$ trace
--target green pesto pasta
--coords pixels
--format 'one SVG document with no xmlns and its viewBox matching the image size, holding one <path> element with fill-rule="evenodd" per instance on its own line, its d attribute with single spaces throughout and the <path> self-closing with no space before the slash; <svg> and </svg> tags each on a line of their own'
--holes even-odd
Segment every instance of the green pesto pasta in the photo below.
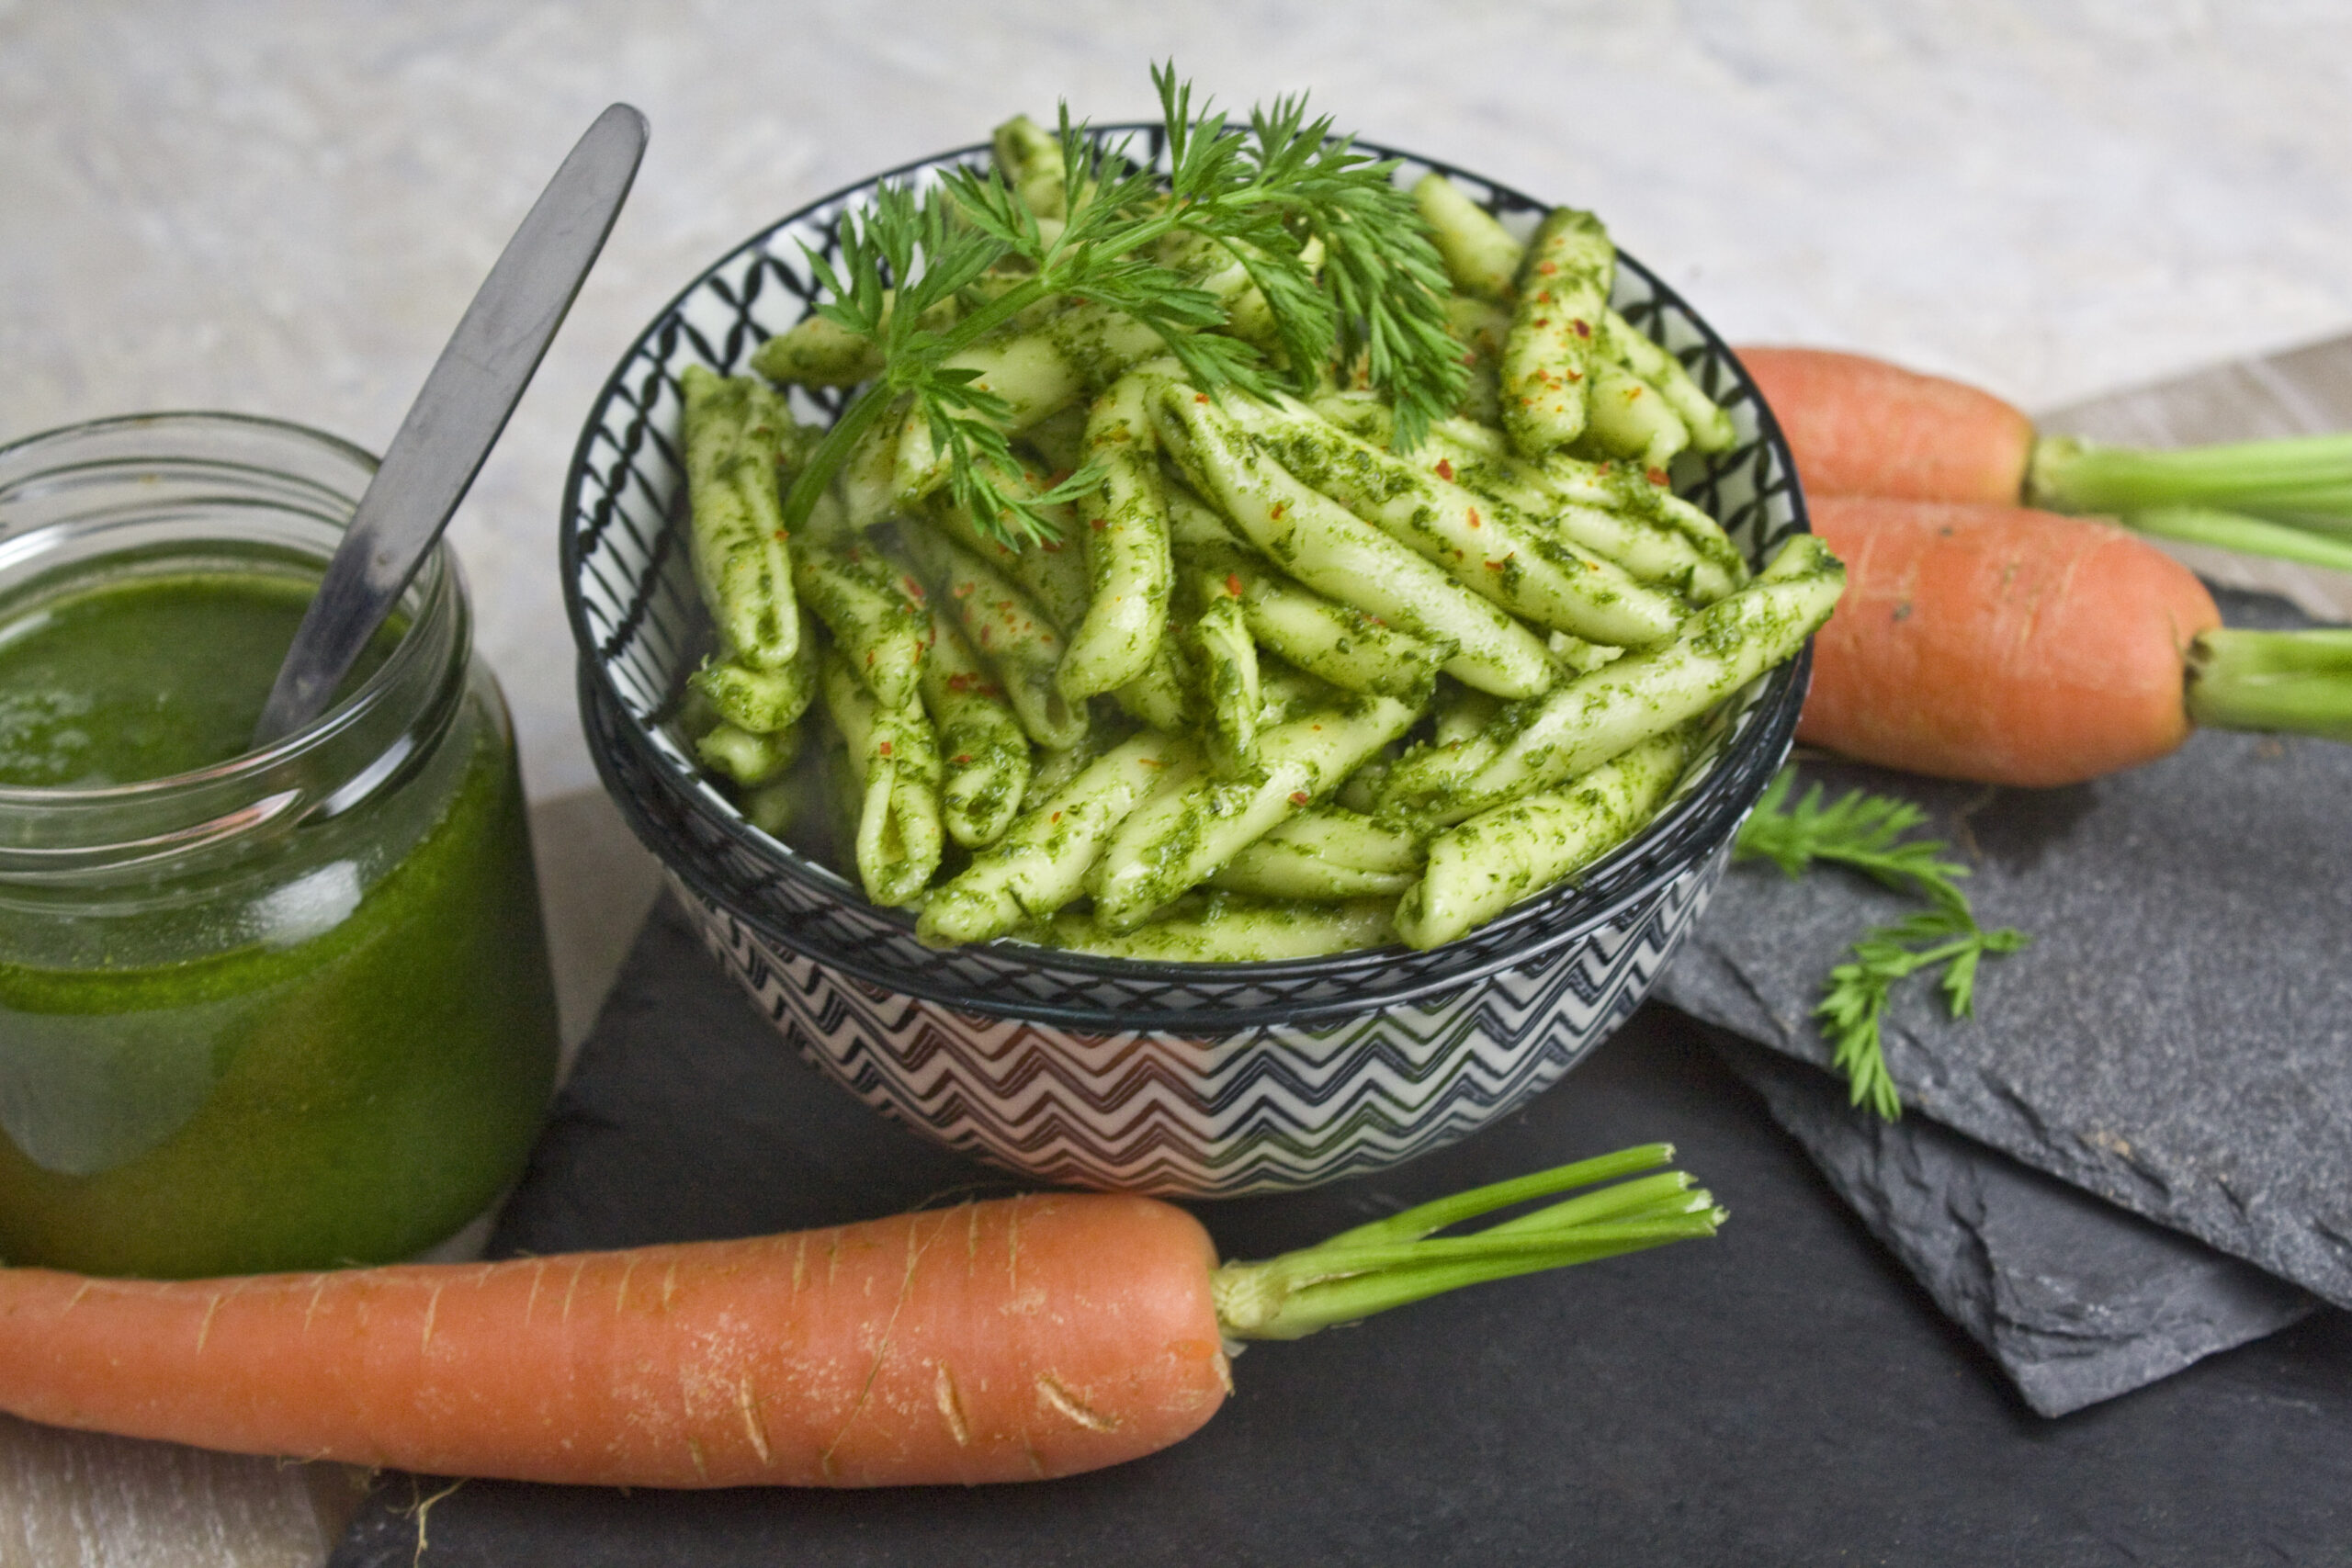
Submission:
<svg viewBox="0 0 2352 1568">
<path fill-rule="evenodd" d="M 1736 423 L 1681 361 L 1609 307 L 1616 254 L 1598 219 L 1563 208 L 1526 240 L 1435 174 L 1411 190 L 1443 267 L 1415 275 L 1453 292 L 1412 330 L 1445 378 L 1396 402 L 1364 390 L 1382 350 L 1300 333 L 1295 306 L 1324 264 L 1362 266 L 1339 231 L 1217 234 L 1105 166 L 1069 161 L 1055 130 L 1021 117 L 997 129 L 995 195 L 956 195 L 974 235 L 1035 234 L 1038 251 L 978 253 L 952 281 L 894 263 L 835 313 L 872 333 L 815 313 L 753 349 L 751 377 L 682 376 L 687 536 L 710 649 L 686 681 L 674 732 L 755 827 L 832 842 L 871 901 L 910 910 L 925 944 L 1011 941 L 1148 962 L 1242 963 L 1454 941 L 1638 835 L 1721 727 L 1721 704 L 1799 648 L 1836 601 L 1842 571 L 1817 541 L 1798 537 L 1762 572 L 1668 481 L 1736 444 Z M 1050 247 L 1091 233 L 1088 203 L 1119 191 L 1117 212 L 1169 222 L 1117 265 L 1156 266 L 1177 293 L 1159 314 L 1113 287 L 1069 282 Z M 842 389 L 851 419 L 821 453 L 768 382 Z M 935 356 L 910 375 L 898 300 L 922 301 L 910 338 Z M 966 417 L 922 378 L 944 376 L 985 396 Z"/>
</svg>

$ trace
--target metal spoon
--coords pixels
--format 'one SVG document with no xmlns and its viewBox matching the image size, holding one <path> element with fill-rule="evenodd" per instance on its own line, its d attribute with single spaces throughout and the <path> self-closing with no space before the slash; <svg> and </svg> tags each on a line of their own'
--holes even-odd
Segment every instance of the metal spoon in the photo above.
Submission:
<svg viewBox="0 0 2352 1568">
<path fill-rule="evenodd" d="M 298 629 L 254 736 L 256 750 L 281 739 L 318 716 L 442 533 L 507 422 L 594 261 L 628 195 L 647 143 L 648 123 L 636 108 L 616 102 L 603 112 L 571 151 L 526 216 L 469 307 L 388 449 Z"/>
</svg>

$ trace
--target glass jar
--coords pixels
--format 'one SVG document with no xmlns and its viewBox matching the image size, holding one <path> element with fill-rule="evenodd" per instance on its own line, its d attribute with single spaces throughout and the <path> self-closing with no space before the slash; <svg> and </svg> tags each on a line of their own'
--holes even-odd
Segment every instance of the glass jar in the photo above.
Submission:
<svg viewBox="0 0 2352 1568">
<path fill-rule="evenodd" d="M 171 776 L 95 785 L 0 786 L 0 1257 L 8 1262 L 160 1278 L 372 1263 L 413 1255 L 460 1230 L 518 1176 L 551 1085 L 558 1053 L 554 1005 L 511 726 L 494 679 L 472 653 L 468 600 L 454 558 L 439 547 L 408 589 L 367 673 L 322 717 L 275 745 Z M 224 585 L 307 599 L 376 467 L 358 448 L 295 425 L 224 414 L 160 414 L 73 426 L 0 448 L 0 650 L 77 604 L 105 606 L 161 586 Z M 152 626 L 126 618 L 107 659 L 201 660 L 218 650 L 159 646 Z M 269 667 L 226 671 L 266 693 Z"/>
</svg>

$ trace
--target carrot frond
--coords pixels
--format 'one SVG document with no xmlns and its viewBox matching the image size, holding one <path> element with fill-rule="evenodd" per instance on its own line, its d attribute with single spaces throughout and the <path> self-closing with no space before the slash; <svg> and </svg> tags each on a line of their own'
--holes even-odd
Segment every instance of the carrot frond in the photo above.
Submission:
<svg viewBox="0 0 2352 1568">
<path fill-rule="evenodd" d="M 1431 1237 L 1436 1229 L 1521 1201 L 1651 1168 L 1673 1157 L 1670 1145 L 1648 1145 L 1457 1194 L 1335 1235 L 1320 1244 L 1261 1262 L 1232 1262 L 1216 1270 L 1213 1283 L 1220 1327 L 1232 1339 L 1290 1339 L 1468 1285 L 1553 1269 L 1714 1234 L 1728 1214 L 1684 1172 L 1669 1171 L 1609 1186 L 1463 1236 Z"/>
<path fill-rule="evenodd" d="M 1775 776 L 1736 840 L 1736 859 L 1769 858 L 1792 879 L 1817 861 L 1846 865 L 1898 892 L 1915 893 L 1931 907 L 1870 932 L 1853 945 L 1849 960 L 1832 968 L 1814 1012 L 1832 1050 L 1832 1067 L 1849 1078 L 1852 1104 L 1868 1104 L 1888 1122 L 1900 1118 L 1900 1097 L 1884 1057 L 1883 1024 L 1895 985 L 1914 974 L 1945 965 L 1939 987 L 1954 1020 L 1973 1014 L 1974 984 L 1984 954 L 2019 952 L 2031 939 L 2017 930 L 1981 928 L 1959 883 L 1969 868 L 1938 858 L 1947 846 L 1940 840 L 1904 838 L 1927 821 L 1926 812 L 1909 802 L 1855 790 L 1825 806 L 1823 787 L 1815 784 L 1793 807 L 1785 806 L 1796 773 L 1792 764 Z"/>
</svg>

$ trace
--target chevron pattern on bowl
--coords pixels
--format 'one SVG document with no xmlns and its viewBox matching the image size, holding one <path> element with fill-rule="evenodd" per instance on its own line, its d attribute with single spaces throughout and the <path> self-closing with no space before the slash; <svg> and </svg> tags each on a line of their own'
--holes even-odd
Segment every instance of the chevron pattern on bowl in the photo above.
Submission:
<svg viewBox="0 0 2352 1568">
<path fill-rule="evenodd" d="M 827 255 L 840 214 L 885 180 L 916 180 L 988 154 L 972 147 L 890 172 L 786 217 L 717 262 L 650 324 L 610 378 L 584 426 L 565 496 L 562 545 L 568 606 L 581 656 L 582 710 L 599 772 L 640 838 L 661 856 L 718 957 L 795 1046 L 870 1103 L 931 1135 L 1042 1179 L 1202 1195 L 1297 1187 L 1394 1164 L 1473 1131 L 1554 1081 L 1636 1007 L 1719 877 L 1734 832 L 1790 748 L 1810 656 L 1769 673 L 1739 695 L 1660 816 L 1636 839 L 1564 885 L 1442 948 L 1248 964 L 1139 963 L 997 942 L 936 953 L 918 944 L 907 912 L 873 907 L 839 873 L 753 828 L 698 769 L 671 726 L 684 681 L 711 643 L 684 550 L 677 372 L 692 362 L 734 373 L 759 343 L 807 315 L 819 291 L 801 245 Z M 1770 415 L 1728 350 L 1668 286 L 1624 256 L 1613 304 L 1672 352 L 1732 414 L 1740 440 L 1730 452 L 1677 462 L 1678 491 L 1716 517 L 1757 563 L 1806 525 L 1789 456 Z M 1445 165 L 1404 156 L 1407 179 L 1434 166 L 1522 230 L 1544 209 L 1531 198 Z M 839 393 L 793 391 L 799 418 L 827 422 L 840 412 Z M 1157 127 L 1109 127 L 1142 157 L 1162 154 Z"/>
<path fill-rule="evenodd" d="M 1690 870 L 1580 943 L 1453 994 L 1307 1027 L 1272 1022 L 1203 1039 L 1148 1029 L 1090 1035 L 1021 1019 L 971 1014 L 841 976 L 817 962 L 771 946 L 726 910 L 673 881 L 714 955 L 802 1055 L 870 1105 L 959 1149 L 1057 1184 L 1206 1198 L 1297 1189 L 1384 1168 L 1474 1132 L 1550 1086 L 1630 1015 L 1707 901 L 1718 866 Z"/>
</svg>

